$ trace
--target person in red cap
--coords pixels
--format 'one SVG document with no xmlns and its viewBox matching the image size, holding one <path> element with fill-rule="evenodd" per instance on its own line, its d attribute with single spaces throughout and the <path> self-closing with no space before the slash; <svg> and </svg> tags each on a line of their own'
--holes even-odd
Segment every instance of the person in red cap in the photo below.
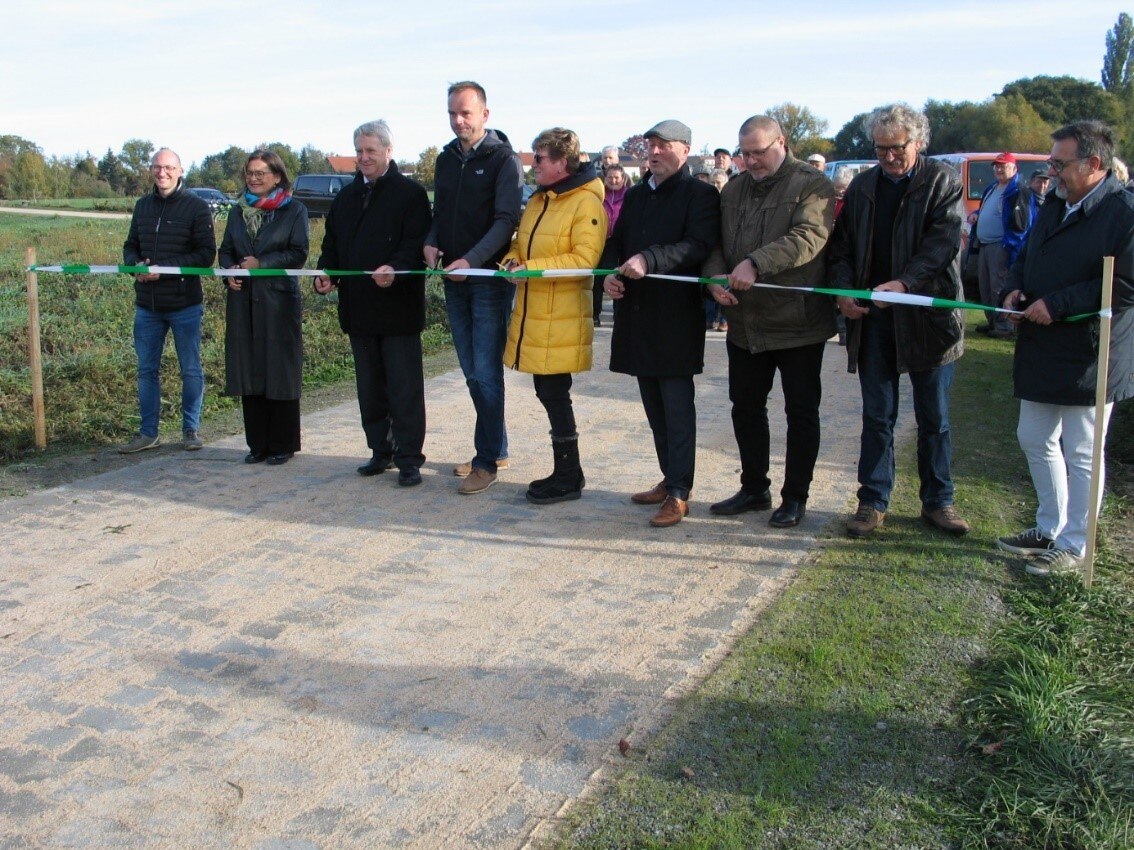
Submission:
<svg viewBox="0 0 1134 850">
<path fill-rule="evenodd" d="M 1025 186 L 1021 186 L 1015 154 L 1004 152 L 996 155 L 992 166 L 996 182 L 988 187 L 983 194 L 975 227 L 969 238 L 969 252 L 977 254 L 980 298 L 982 304 L 996 307 L 996 298 L 1004 283 L 1009 268 L 1016 258 L 1026 239 L 1037 210 L 1034 192 Z M 987 325 L 977 328 L 997 338 L 1012 338 L 1015 330 L 1004 315 L 991 313 Z"/>
</svg>

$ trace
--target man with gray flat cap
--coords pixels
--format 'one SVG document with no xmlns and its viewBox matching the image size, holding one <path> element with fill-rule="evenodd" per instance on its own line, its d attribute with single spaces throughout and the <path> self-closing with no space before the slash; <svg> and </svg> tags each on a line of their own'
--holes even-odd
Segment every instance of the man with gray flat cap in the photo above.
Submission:
<svg viewBox="0 0 1134 850">
<path fill-rule="evenodd" d="M 604 290 L 616 303 L 611 346 L 611 371 L 636 376 L 664 479 L 654 487 L 631 496 L 634 503 L 659 506 L 650 524 L 655 527 L 675 526 L 686 515 L 694 478 L 696 423 L 693 377 L 704 369 L 704 292 L 699 284 L 658 279 L 648 275 L 663 274 L 695 277 L 720 239 L 719 195 L 712 185 L 691 177 L 687 165 L 692 131 L 680 121 L 666 119 L 645 132 L 650 178 L 630 189 L 600 262 L 602 268 L 617 268 L 617 273 L 605 277 Z"/>
</svg>

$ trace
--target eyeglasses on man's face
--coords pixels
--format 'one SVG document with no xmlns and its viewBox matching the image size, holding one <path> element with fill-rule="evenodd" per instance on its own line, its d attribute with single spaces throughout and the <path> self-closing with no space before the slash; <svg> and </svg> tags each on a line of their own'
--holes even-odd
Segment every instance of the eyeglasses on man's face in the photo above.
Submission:
<svg viewBox="0 0 1134 850">
<path fill-rule="evenodd" d="M 912 143 L 912 139 L 907 139 L 906 141 L 899 144 L 885 146 L 875 145 L 874 149 L 878 157 L 882 158 L 888 155 L 897 156 L 902 155 L 907 147 Z"/>
<path fill-rule="evenodd" d="M 1053 158 L 1047 160 L 1046 164 L 1051 172 L 1057 174 L 1062 173 L 1067 166 L 1075 162 L 1082 161 L 1090 157 L 1077 157 L 1064 160 Z"/>
</svg>

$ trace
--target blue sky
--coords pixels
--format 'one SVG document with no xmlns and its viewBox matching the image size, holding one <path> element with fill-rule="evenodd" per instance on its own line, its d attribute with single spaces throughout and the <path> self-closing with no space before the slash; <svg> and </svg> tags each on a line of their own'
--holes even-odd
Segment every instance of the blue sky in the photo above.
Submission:
<svg viewBox="0 0 1134 850">
<path fill-rule="evenodd" d="M 1122 8 L 1095 0 L 938 3 L 838 2 L 762 4 L 646 2 L 414 3 L 205 0 L 154 3 L 120 0 L 45 0 L 5 9 L 5 47 L 0 53 L 0 133 L 30 138 L 49 155 L 118 150 L 127 138 L 141 138 L 176 149 L 187 164 L 233 144 L 247 148 L 262 140 L 314 145 L 329 152 L 351 153 L 351 130 L 365 120 L 384 117 L 393 127 L 396 158 L 414 160 L 423 148 L 449 140 L 444 89 L 454 80 L 475 78 L 489 91 L 490 125 L 504 130 L 525 151 L 539 130 L 558 125 L 575 129 L 588 150 L 619 142 L 664 118 L 679 118 L 693 128 L 695 150 L 733 144 L 742 119 L 787 100 L 806 106 L 828 122 L 831 136 L 854 115 L 893 100 L 985 100 L 1012 80 L 1046 73 L 1099 80 L 1106 35 Z"/>
</svg>

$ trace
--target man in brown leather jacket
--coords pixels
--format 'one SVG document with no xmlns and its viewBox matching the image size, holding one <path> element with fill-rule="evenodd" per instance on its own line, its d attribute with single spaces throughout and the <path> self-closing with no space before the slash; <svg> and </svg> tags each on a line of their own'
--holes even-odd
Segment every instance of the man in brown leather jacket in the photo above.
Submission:
<svg viewBox="0 0 1134 850">
<path fill-rule="evenodd" d="M 757 282 L 789 287 L 822 286 L 825 278 L 825 248 L 833 226 L 834 188 L 819 170 L 792 157 L 779 124 L 767 116 L 752 116 L 739 129 L 740 152 L 748 169 L 721 190 L 722 242 L 703 267 L 706 276 L 727 277 L 728 289 L 721 285 L 710 286 L 710 294 L 727 309 L 728 327 L 729 386 L 734 432 L 741 458 L 741 488 L 737 495 L 709 507 L 714 514 L 730 515 L 771 508 L 769 468 L 770 438 L 766 403 L 778 369 L 788 417 L 782 502 L 769 521 L 774 528 L 794 527 L 803 519 L 820 442 L 821 367 L 827 340 L 836 333 L 834 316 L 828 297 L 752 287 Z"/>
</svg>

